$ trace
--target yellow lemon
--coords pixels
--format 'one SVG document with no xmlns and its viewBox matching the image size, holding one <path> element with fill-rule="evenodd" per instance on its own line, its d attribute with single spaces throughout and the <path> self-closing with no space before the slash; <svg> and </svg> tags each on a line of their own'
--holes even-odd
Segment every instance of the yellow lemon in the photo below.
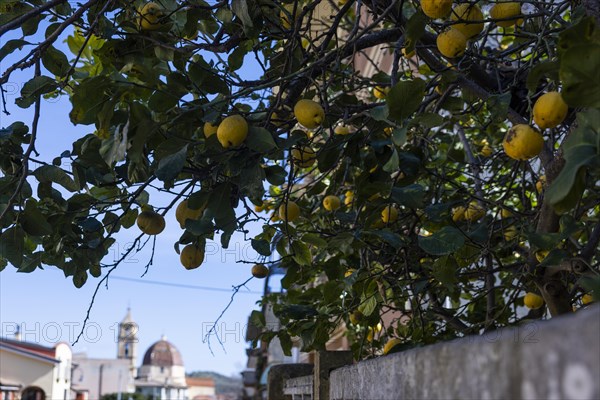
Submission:
<svg viewBox="0 0 600 400">
<path fill-rule="evenodd" d="M 538 262 L 540 263 L 546 258 L 549 253 L 549 251 L 547 250 L 540 250 L 535 253 L 535 256 Z"/>
<path fill-rule="evenodd" d="M 389 340 L 388 340 L 385 345 L 383 351 L 383 355 L 387 355 L 394 347 L 402 343 L 403 342 L 399 339 L 397 338 L 393 338 Z"/>
<path fill-rule="evenodd" d="M 387 93 L 391 90 L 390 89 L 389 87 L 377 86 L 373 88 L 373 95 L 378 99 L 384 99 L 387 97 Z"/>
<path fill-rule="evenodd" d="M 341 204 L 340 198 L 334 195 L 327 195 L 323 200 L 323 207 L 328 211 L 334 211 L 340 208 Z"/>
<path fill-rule="evenodd" d="M 513 25 L 518 22 L 519 18 L 511 18 L 521 15 L 521 3 L 517 2 L 500 2 L 502 3 L 497 3 L 491 8 L 490 13 L 490 17 L 495 20 L 496 24 L 501 27 L 508 27 Z"/>
<path fill-rule="evenodd" d="M 294 107 L 294 114 L 299 123 L 305 127 L 309 129 L 314 129 L 320 126 L 323 122 L 325 118 L 325 114 L 323 109 L 320 104 L 312 100 L 306 99 L 302 99 L 297 102 Z"/>
<path fill-rule="evenodd" d="M 533 108 L 533 120 L 541 129 L 554 128 L 563 122 L 568 112 L 568 107 L 559 92 L 554 91 L 546 93 L 537 99 Z"/>
<path fill-rule="evenodd" d="M 542 297 L 537 294 L 530 292 L 528 292 L 524 297 L 524 304 L 527 308 L 532 309 L 538 309 L 542 307 L 544 303 L 544 301 Z"/>
<path fill-rule="evenodd" d="M 158 4 L 154 2 L 149 2 L 142 6 L 138 11 L 138 23 L 139 29 L 144 30 L 156 30 L 162 27 L 161 18 L 163 18 L 164 14 L 162 7 Z"/>
<path fill-rule="evenodd" d="M 274 211 L 270 218 L 271 223 L 272 222 L 276 222 L 281 220 L 281 218 L 280 218 L 278 213 Z"/>
<path fill-rule="evenodd" d="M 460 21 L 461 23 L 453 24 L 453 28 L 463 33 L 466 38 L 469 39 L 477 35 L 482 31 L 484 26 L 483 22 L 473 22 L 476 21 L 483 21 L 483 15 L 480 8 L 475 4 L 464 3 L 458 5 L 452 10 L 451 17 L 451 21 Z"/>
<path fill-rule="evenodd" d="M 493 151 L 492 147 L 487 144 L 482 147 L 481 152 L 482 156 L 486 157 L 490 157 L 493 153 Z"/>
<path fill-rule="evenodd" d="M 300 209 L 298 205 L 294 202 L 290 200 L 280 206 L 279 211 L 279 216 L 281 220 L 288 222 L 294 222 L 299 218 L 300 214 Z"/>
<path fill-rule="evenodd" d="M 452 0 L 421 0 L 420 3 L 424 14 L 433 19 L 443 18 L 447 16 L 450 12 L 452 7 Z"/>
<path fill-rule="evenodd" d="M 450 28 L 440 33 L 437 37 L 436 41 L 437 47 L 440 53 L 444 56 L 450 58 L 454 58 L 459 57 L 463 55 L 466 49 L 466 43 L 467 39 L 463 33 L 454 28 Z"/>
<path fill-rule="evenodd" d="M 294 10 L 294 4 L 292 3 L 290 4 L 285 4 L 284 3 L 283 8 L 280 12 L 280 20 L 281 24 L 284 29 L 288 30 L 290 29 L 292 25 L 291 20 L 289 15 L 293 14 Z M 298 6 L 295 15 L 293 15 L 293 18 L 296 19 L 299 17 L 300 13 L 300 6 Z"/>
<path fill-rule="evenodd" d="M 345 125 L 342 124 L 335 127 L 334 132 L 337 135 L 347 135 L 351 133 L 349 127 Z"/>
<path fill-rule="evenodd" d="M 593 302 L 593 296 L 590 294 L 584 294 L 581 299 L 583 305 L 585 305 L 589 304 Z"/>
<path fill-rule="evenodd" d="M 364 319 L 364 316 L 362 312 L 358 310 L 356 310 L 349 315 L 349 319 L 352 324 L 357 325 Z"/>
<path fill-rule="evenodd" d="M 180 254 L 180 261 L 183 266 L 188 270 L 197 268 L 201 265 L 204 260 L 204 249 L 199 246 L 195 244 L 189 244 L 183 248 Z"/>
<path fill-rule="evenodd" d="M 514 226 L 510 226 L 504 230 L 503 236 L 506 241 L 510 241 L 516 237 L 517 237 L 518 233 L 518 231 L 516 227 Z"/>
<path fill-rule="evenodd" d="M 511 158 L 518 160 L 527 160 L 536 157 L 542 150 L 544 142 L 542 135 L 536 130 L 530 126 L 525 124 L 519 124 L 512 127 L 507 133 L 502 143 L 505 153 Z"/>
<path fill-rule="evenodd" d="M 458 206 L 460 207 L 453 208 L 452 211 L 452 219 L 454 222 L 458 222 L 459 221 L 464 220 L 464 217 L 466 209 L 464 206 Z"/>
<path fill-rule="evenodd" d="M 381 215 L 381 219 L 383 223 L 391 223 L 395 222 L 398 218 L 398 209 L 393 205 L 388 205 L 382 210 Z"/>
<path fill-rule="evenodd" d="M 476 201 L 471 201 L 473 202 L 470 202 L 464 213 L 464 219 L 471 222 L 474 222 L 482 218 L 485 214 L 485 208 L 480 204 Z"/>
<path fill-rule="evenodd" d="M 195 220 L 202 215 L 204 210 L 202 208 L 196 209 L 192 209 L 188 207 L 188 200 L 184 200 L 177 206 L 176 211 L 176 219 L 179 223 L 181 228 L 185 228 L 185 221 L 188 219 Z"/>
<path fill-rule="evenodd" d="M 347 206 L 351 206 L 354 200 L 354 192 L 352 191 L 346 191 L 344 200 L 344 204 Z"/>
<path fill-rule="evenodd" d="M 536 183 L 536 189 L 538 193 L 541 193 L 545 187 L 546 185 L 546 177 L 547 176 L 543 175 L 542 176 L 541 175 Z"/>
<path fill-rule="evenodd" d="M 394 128 L 392 127 L 388 127 L 384 128 L 384 134 L 388 137 L 390 137 L 392 135 Z"/>
<path fill-rule="evenodd" d="M 300 168 L 306 168 L 310 167 L 315 163 L 316 159 L 316 155 L 314 151 L 311 147 L 307 146 L 302 146 L 291 149 L 291 154 L 292 160 L 295 165 Z"/>
<path fill-rule="evenodd" d="M 504 218 L 509 218 L 513 216 L 513 214 L 510 210 L 506 208 L 502 208 L 501 211 L 501 217 Z"/>
<path fill-rule="evenodd" d="M 409 59 L 415 56 L 416 52 L 414 49 L 408 53 L 406 48 L 402 48 L 401 53 L 402 51 L 402 55 L 406 58 Z"/>
<path fill-rule="evenodd" d="M 139 228 L 143 233 L 150 235 L 158 235 L 164 230 L 165 226 L 165 220 L 163 216 L 155 212 L 150 210 L 146 210 L 139 214 L 136 221 Z"/>
<path fill-rule="evenodd" d="M 266 277 L 268 275 L 269 271 L 268 267 L 267 267 L 263 264 L 256 264 L 252 267 L 251 271 L 252 275 L 257 278 L 262 279 Z"/>
<path fill-rule="evenodd" d="M 233 115 L 224 119 L 219 125 L 217 131 L 217 137 L 219 141 L 224 148 L 237 147 L 243 143 L 248 134 L 248 125 L 245 119 L 240 115 Z"/>
<path fill-rule="evenodd" d="M 374 338 L 375 333 L 379 333 L 382 329 L 382 327 L 381 323 L 379 323 L 374 327 L 369 327 L 367 336 L 367 340 L 368 342 L 372 342 Z"/>
<path fill-rule="evenodd" d="M 213 135 L 217 133 L 218 127 L 218 125 L 214 125 L 210 122 L 205 122 L 203 128 L 203 132 L 206 138 L 208 138 Z"/>
<path fill-rule="evenodd" d="M 355 271 L 355 269 L 351 269 L 353 268 L 349 269 L 345 272 L 344 277 L 347 278 L 351 276 Z"/>
</svg>

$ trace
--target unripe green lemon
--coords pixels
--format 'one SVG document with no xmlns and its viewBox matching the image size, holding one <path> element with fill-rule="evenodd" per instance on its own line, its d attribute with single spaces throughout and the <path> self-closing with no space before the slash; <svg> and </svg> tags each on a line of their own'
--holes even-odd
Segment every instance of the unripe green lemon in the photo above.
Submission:
<svg viewBox="0 0 600 400">
<path fill-rule="evenodd" d="M 155 212 L 150 210 L 146 210 L 139 214 L 136 221 L 139 228 L 143 233 L 150 235 L 157 235 L 161 233 L 164 229 L 166 224 L 163 216 Z"/>
<path fill-rule="evenodd" d="M 451 21 L 458 21 L 462 22 L 452 25 L 453 28 L 463 33 L 466 38 L 469 39 L 477 35 L 482 31 L 484 26 L 483 22 L 472 23 L 472 21 L 483 21 L 484 18 L 480 8 L 475 4 L 464 3 L 458 5 L 452 10 L 451 17 Z"/>
<path fill-rule="evenodd" d="M 325 114 L 323 109 L 321 105 L 312 100 L 306 99 L 302 99 L 297 102 L 294 107 L 294 114 L 299 123 L 305 127 L 309 129 L 314 129 L 320 126 L 323 122 L 325 118 Z"/>
<path fill-rule="evenodd" d="M 542 135 L 536 130 L 530 126 L 525 124 L 519 124 L 512 127 L 507 133 L 502 143 L 505 153 L 510 157 L 516 160 L 528 160 L 537 156 L 542 150 L 544 142 Z"/>
<path fill-rule="evenodd" d="M 340 208 L 341 204 L 340 198 L 334 195 L 329 195 L 324 198 L 323 203 L 323 207 L 328 211 L 334 211 Z"/>
<path fill-rule="evenodd" d="M 217 131 L 217 137 L 219 141 L 224 148 L 237 147 L 243 143 L 248 134 L 248 125 L 245 119 L 240 115 L 233 115 L 224 119 L 219 125 Z"/>
<path fill-rule="evenodd" d="M 452 0 L 421 0 L 420 4 L 424 14 L 433 19 L 443 18 L 447 16 L 450 12 L 452 7 Z"/>
<path fill-rule="evenodd" d="M 437 37 L 436 41 L 437 47 L 441 54 L 446 57 L 450 58 L 454 58 L 459 57 L 463 55 L 466 49 L 466 44 L 467 40 L 464 34 L 456 29 L 450 28 L 440 33 Z"/>
<path fill-rule="evenodd" d="M 545 94 L 538 98 L 533 108 L 533 121 L 542 129 L 553 128 L 563 122 L 568 112 L 568 106 L 563 99 L 559 92 L 553 91 Z"/>
</svg>

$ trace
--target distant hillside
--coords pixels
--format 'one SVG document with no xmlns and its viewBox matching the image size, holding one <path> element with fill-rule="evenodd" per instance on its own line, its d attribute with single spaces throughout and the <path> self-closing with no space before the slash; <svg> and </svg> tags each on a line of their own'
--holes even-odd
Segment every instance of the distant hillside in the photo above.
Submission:
<svg viewBox="0 0 600 400">
<path fill-rule="evenodd" d="M 191 377 L 209 377 L 214 379 L 215 383 L 216 393 L 218 394 L 233 393 L 239 393 L 243 387 L 241 378 L 229 377 L 215 372 L 209 371 L 196 371 L 186 374 Z"/>
</svg>

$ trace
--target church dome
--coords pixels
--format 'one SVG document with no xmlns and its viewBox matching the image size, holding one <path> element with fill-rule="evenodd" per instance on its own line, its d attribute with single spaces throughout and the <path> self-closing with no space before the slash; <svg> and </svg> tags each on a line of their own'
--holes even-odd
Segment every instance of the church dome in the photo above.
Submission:
<svg viewBox="0 0 600 400">
<path fill-rule="evenodd" d="M 157 366 L 162 367 L 179 366 L 183 366 L 183 363 L 181 355 L 177 348 L 163 337 L 163 338 L 149 347 L 144 356 L 142 366 Z"/>
</svg>

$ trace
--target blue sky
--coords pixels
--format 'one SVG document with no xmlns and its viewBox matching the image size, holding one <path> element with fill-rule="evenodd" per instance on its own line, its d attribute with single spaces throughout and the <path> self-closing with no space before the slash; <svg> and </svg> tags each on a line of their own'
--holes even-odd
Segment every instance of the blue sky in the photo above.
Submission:
<svg viewBox="0 0 600 400">
<path fill-rule="evenodd" d="M 116 355 L 115 335 L 118 322 L 126 315 L 127 306 L 131 307 L 133 319 L 139 324 L 138 359 L 140 363 L 146 349 L 164 334 L 182 353 L 187 371 L 202 370 L 213 370 L 227 375 L 238 374 L 245 366 L 246 361 L 244 336 L 247 319 L 263 291 L 264 281 L 253 279 L 240 291 L 219 325 L 224 343 L 225 351 L 213 340 L 213 356 L 202 337 L 227 304 L 231 296 L 231 287 L 242 283 L 249 278 L 251 265 L 236 262 L 242 259 L 255 260 L 256 254 L 241 235 L 233 235 L 229 249 L 222 249 L 218 242 L 208 242 L 205 261 L 201 267 L 189 272 L 181 266 L 173 245 L 182 233 L 172 211 L 166 216 L 167 228 L 157 239 L 154 263 L 144 277 L 140 278 L 150 257 L 150 246 L 126 260 L 113 274 L 117 279 L 110 279 L 108 291 L 103 287 L 99 292 L 91 312 L 90 323 L 81 341 L 74 346 L 73 352 L 87 352 L 90 357 L 112 358 Z M 79 332 L 98 279 L 90 277 L 83 288 L 77 290 L 58 268 L 50 267 L 27 274 L 18 273 L 9 265 L 0 275 L 0 336 L 10 336 L 17 324 L 21 325 L 24 339 L 50 345 L 60 341 L 72 342 L 75 334 Z M 73 126 L 67 117 L 71 107 L 67 95 L 56 99 L 44 100 L 42 104 L 37 146 L 43 160 L 50 160 L 65 150 L 70 150 L 73 140 L 93 131 L 93 126 Z M 14 73 L 5 88 L 10 116 L 0 114 L 0 127 L 5 127 L 16 121 L 23 121 L 30 127 L 33 115 L 33 107 L 23 110 L 13 104 L 23 84 L 32 77 L 32 70 Z M 114 250 L 104 261 L 109 262 L 129 245 L 138 232 L 135 227 L 118 235 Z M 246 62 L 239 75 L 254 77 L 260 73 L 251 63 Z M 1 73 L 24 52 L 15 52 L 0 63 Z M 151 193 L 151 204 L 164 205 L 169 201 L 165 198 Z M 20 30 L 0 38 L 0 48 L 6 41 L 18 37 Z M 69 54 L 66 47 L 57 46 Z"/>
</svg>

